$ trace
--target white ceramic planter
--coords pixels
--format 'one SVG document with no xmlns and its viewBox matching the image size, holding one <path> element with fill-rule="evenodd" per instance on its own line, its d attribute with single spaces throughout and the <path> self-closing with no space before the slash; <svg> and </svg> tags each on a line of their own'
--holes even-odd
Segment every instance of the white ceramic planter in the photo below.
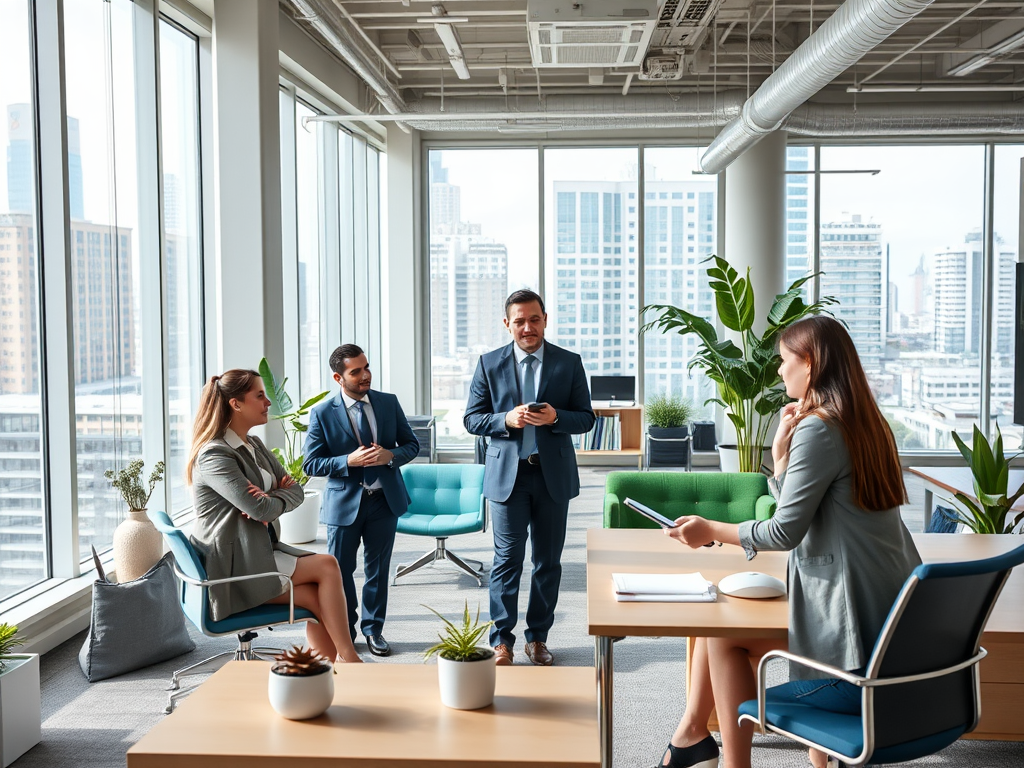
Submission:
<svg viewBox="0 0 1024 768">
<path fill-rule="evenodd" d="M 305 493 L 305 500 L 298 508 L 279 517 L 280 529 L 279 539 L 286 544 L 300 544 L 315 541 L 317 536 L 321 498 L 321 491 L 306 488 Z"/>
<path fill-rule="evenodd" d="M 0 755 L 3 768 L 8 766 L 39 742 L 41 738 L 41 704 L 39 666 L 39 656 L 35 654 L 17 654 L 5 662 L 5 669 L 0 675 Z"/>
<path fill-rule="evenodd" d="M 163 538 L 147 515 L 146 510 L 130 510 L 125 520 L 116 527 L 113 537 L 114 564 L 118 583 L 125 583 L 136 579 L 144 575 L 159 561 L 163 554 Z"/>
<path fill-rule="evenodd" d="M 722 472 L 738 473 L 740 471 L 739 466 L 739 452 L 735 445 L 724 445 L 720 444 L 718 447 L 720 466 Z M 770 448 L 762 450 L 762 457 L 761 464 L 772 465 L 771 454 Z"/>
<path fill-rule="evenodd" d="M 440 695 L 443 704 L 451 708 L 463 710 L 471 710 L 486 707 L 493 703 L 495 690 L 496 670 L 493 653 L 490 649 L 481 648 L 480 651 L 489 651 L 487 657 L 481 660 L 464 662 L 448 660 L 438 656 L 438 668 Z"/>
<path fill-rule="evenodd" d="M 273 670 L 269 673 L 268 694 L 272 708 L 283 717 L 292 720 L 303 720 L 316 717 L 324 713 L 331 705 L 334 695 L 334 680 L 333 667 L 325 663 L 324 671 L 316 675 L 300 677 L 277 674 Z"/>
</svg>

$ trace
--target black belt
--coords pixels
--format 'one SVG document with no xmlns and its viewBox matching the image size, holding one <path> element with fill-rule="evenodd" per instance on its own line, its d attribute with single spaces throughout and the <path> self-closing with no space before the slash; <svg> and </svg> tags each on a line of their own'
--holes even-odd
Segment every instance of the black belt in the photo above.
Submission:
<svg viewBox="0 0 1024 768">
<path fill-rule="evenodd" d="M 363 491 L 367 496 L 371 497 L 379 493 L 383 492 L 383 487 L 377 488 L 370 488 L 363 485 Z"/>
<path fill-rule="evenodd" d="M 519 459 L 519 465 L 523 468 L 528 467 L 535 468 L 539 468 L 540 464 L 539 455 L 537 452 L 529 456 L 525 459 Z"/>
</svg>

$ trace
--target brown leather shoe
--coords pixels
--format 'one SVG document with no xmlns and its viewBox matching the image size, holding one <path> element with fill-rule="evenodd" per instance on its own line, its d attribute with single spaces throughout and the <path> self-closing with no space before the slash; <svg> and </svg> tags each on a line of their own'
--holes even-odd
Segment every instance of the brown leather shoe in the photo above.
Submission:
<svg viewBox="0 0 1024 768">
<path fill-rule="evenodd" d="M 538 642 L 528 642 L 525 647 L 526 653 L 531 662 L 535 665 L 544 666 L 550 666 L 553 662 L 553 657 L 544 642 L 536 641 Z"/>
<path fill-rule="evenodd" d="M 494 648 L 495 662 L 496 666 L 512 666 L 514 657 L 512 649 L 506 645 L 500 644 Z"/>
</svg>

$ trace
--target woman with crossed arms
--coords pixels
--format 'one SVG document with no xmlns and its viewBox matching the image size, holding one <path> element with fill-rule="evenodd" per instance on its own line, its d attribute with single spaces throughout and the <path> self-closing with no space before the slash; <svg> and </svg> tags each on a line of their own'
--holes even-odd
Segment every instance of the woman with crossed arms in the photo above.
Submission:
<svg viewBox="0 0 1024 768">
<path fill-rule="evenodd" d="M 695 549 L 715 540 L 743 547 L 749 560 L 763 550 L 791 551 L 788 567 L 789 612 L 788 650 L 846 670 L 858 671 L 864 668 L 890 609 L 906 579 L 921 560 L 898 509 L 907 499 L 895 440 L 872 395 L 853 343 L 846 329 L 832 317 L 816 316 L 795 323 L 780 335 L 781 375 L 788 395 L 798 401 L 785 406 L 772 449 L 775 475 L 772 489 L 779 508 L 770 520 L 728 524 L 691 516 L 681 517 L 664 533 Z M 732 638 L 698 638 L 693 646 L 690 685 L 684 714 L 661 763 L 672 768 L 717 768 L 719 751 L 706 726 L 713 706 L 718 708 L 725 768 L 750 768 L 753 725 L 737 723 L 738 705 L 756 697 L 756 683 L 749 659 L 787 645 L 776 640 Z M 796 679 L 788 684 L 820 708 L 847 714 L 860 714 L 861 689 L 838 679 Z M 812 749 L 809 756 L 814 768 L 826 766 L 826 754 Z M 813 671 L 793 667 L 794 675 L 816 675 Z"/>
<path fill-rule="evenodd" d="M 202 391 L 187 469 L 187 481 L 192 485 L 196 515 L 192 538 L 210 580 L 269 572 L 276 575 L 213 586 L 208 593 L 214 621 L 265 603 L 288 604 L 289 583 L 276 572 L 290 577 L 294 588 L 294 604 L 314 612 L 320 623 L 306 622 L 307 645 L 325 657 L 334 661 L 361 662 L 349 633 L 346 605 L 338 563 L 331 555 L 315 554 L 280 543 L 277 538 L 278 518 L 299 506 L 304 501 L 304 490 L 258 438 L 248 434 L 253 427 L 267 423 L 270 404 L 258 372 L 236 368 L 210 379 Z"/>
</svg>

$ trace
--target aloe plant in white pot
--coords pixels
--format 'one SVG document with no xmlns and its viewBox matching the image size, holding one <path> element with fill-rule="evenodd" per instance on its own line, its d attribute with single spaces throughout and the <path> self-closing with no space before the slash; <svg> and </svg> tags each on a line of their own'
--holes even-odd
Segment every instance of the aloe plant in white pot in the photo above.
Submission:
<svg viewBox="0 0 1024 768">
<path fill-rule="evenodd" d="M 282 422 L 285 435 L 285 448 L 272 448 L 275 455 L 292 478 L 304 486 L 305 500 L 301 506 L 279 518 L 280 540 L 289 544 L 301 544 L 316 540 L 320 505 L 320 491 L 306 487 L 309 479 L 302 468 L 304 458 L 303 443 L 308 427 L 308 412 L 329 394 L 327 390 L 313 396 L 296 408 L 286 390 L 287 377 L 279 381 L 264 357 L 259 364 L 259 372 L 267 395 L 271 402 L 270 416 Z"/>
<path fill-rule="evenodd" d="M 41 740 L 41 704 L 39 662 L 39 654 L 14 654 L 12 650 L 25 643 L 18 635 L 18 628 L 3 622 L 0 626 L 0 764 L 6 768 Z"/>
<path fill-rule="evenodd" d="M 467 600 L 461 622 L 459 626 L 428 606 L 423 606 L 439 617 L 445 624 L 445 634 L 439 634 L 440 642 L 423 652 L 426 660 L 437 654 L 440 695 L 443 705 L 456 709 L 470 710 L 483 708 L 493 703 L 496 679 L 494 652 L 490 647 L 478 645 L 493 621 L 481 622 L 479 605 L 475 619 L 471 620 Z"/>
</svg>

